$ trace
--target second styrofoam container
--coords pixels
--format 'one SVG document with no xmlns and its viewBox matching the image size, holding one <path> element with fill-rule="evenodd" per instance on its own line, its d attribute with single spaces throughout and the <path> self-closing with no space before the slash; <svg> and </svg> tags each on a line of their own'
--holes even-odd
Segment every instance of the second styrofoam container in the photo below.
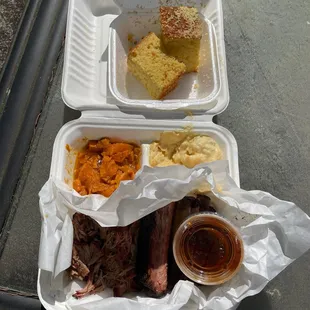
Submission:
<svg viewBox="0 0 310 310">
<path fill-rule="evenodd" d="M 72 183 L 76 152 L 81 149 L 86 145 L 88 140 L 96 140 L 104 137 L 117 138 L 130 141 L 135 141 L 142 145 L 142 165 L 148 165 L 148 158 L 149 144 L 159 139 L 160 135 L 163 131 L 170 131 L 181 130 L 189 126 L 193 126 L 192 130 L 195 133 L 208 135 L 215 139 L 223 151 L 223 156 L 229 163 L 229 173 L 239 187 L 238 153 L 236 140 L 228 130 L 211 122 L 206 122 L 202 123 L 185 121 L 176 121 L 146 120 L 137 120 L 133 123 L 132 121 L 124 119 L 105 119 L 92 117 L 88 119 L 83 116 L 79 119 L 68 123 L 61 128 L 55 140 L 54 144 L 50 174 L 50 176 L 71 185 Z M 71 151 L 69 153 L 66 145 L 70 146 Z"/>
<path fill-rule="evenodd" d="M 127 56 L 131 47 L 133 47 L 132 41 L 138 42 L 151 31 L 160 36 L 159 14 L 158 10 L 153 12 L 127 13 L 120 14 L 110 25 L 109 48 L 108 69 L 109 67 L 109 83 L 110 91 L 118 101 L 125 105 L 132 106 L 141 106 L 149 108 L 164 109 L 175 109 L 188 107 L 205 105 L 213 101 L 216 97 L 220 90 L 221 85 L 219 75 L 219 68 L 216 43 L 215 31 L 212 23 L 201 15 L 200 17 L 203 22 L 203 34 L 200 49 L 200 64 L 198 73 L 187 73 L 181 78 L 177 87 L 162 100 L 158 100 L 152 99 L 143 85 L 128 71 L 127 62 Z M 128 36 L 133 37 L 128 41 Z"/>
<path fill-rule="evenodd" d="M 104 137 L 119 138 L 124 140 L 135 141 L 142 146 L 142 165 L 148 165 L 148 158 L 149 144 L 160 138 L 160 134 L 164 131 L 169 131 L 182 130 L 191 126 L 194 133 L 209 135 L 218 143 L 222 150 L 224 159 L 228 160 L 229 166 L 229 173 L 239 187 L 238 151 L 236 140 L 228 130 L 218 125 L 214 124 L 211 120 L 207 122 L 189 121 L 137 119 L 105 118 L 98 116 L 98 112 L 88 113 L 83 112 L 81 118 L 70 122 L 64 125 L 58 133 L 54 142 L 50 173 L 50 177 L 61 181 L 65 181 L 69 186 L 72 185 L 74 166 L 77 152 L 85 146 L 89 140 L 99 139 Z M 51 294 L 50 287 L 51 273 L 43 270 L 39 270 L 37 289 L 39 298 L 46 310 L 64 310 L 73 307 L 81 307 L 85 302 L 96 301 L 104 297 L 108 297 L 110 292 L 108 289 L 101 293 L 90 296 L 82 300 L 71 299 L 68 301 L 65 300 L 65 291 L 57 290 Z"/>
</svg>

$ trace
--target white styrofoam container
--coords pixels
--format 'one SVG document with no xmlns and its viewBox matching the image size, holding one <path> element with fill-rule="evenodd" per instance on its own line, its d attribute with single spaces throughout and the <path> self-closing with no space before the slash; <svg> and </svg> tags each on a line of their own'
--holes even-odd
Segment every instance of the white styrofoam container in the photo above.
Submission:
<svg viewBox="0 0 310 310">
<path fill-rule="evenodd" d="M 89 139 L 98 139 L 104 137 L 112 137 L 136 141 L 142 144 L 142 164 L 147 165 L 149 144 L 159 138 L 160 133 L 166 130 L 171 131 L 178 130 L 192 125 L 194 132 L 209 135 L 215 139 L 223 151 L 224 157 L 229 163 L 229 173 L 239 186 L 238 152 L 236 140 L 228 130 L 211 122 L 213 116 L 224 111 L 229 101 L 229 96 L 226 66 L 224 38 L 222 4 L 221 0 L 202 0 L 206 5 L 201 11 L 204 17 L 212 23 L 218 56 L 218 82 L 220 86 L 215 99 L 206 104 L 191 107 L 192 114 L 181 110 L 169 111 L 151 110 L 141 106 L 124 107 L 111 93 L 108 86 L 108 69 L 109 29 L 111 24 L 119 15 L 122 11 L 128 13 L 133 5 L 137 6 L 143 0 L 118 0 L 118 6 L 111 0 L 70 0 L 69 4 L 62 89 L 62 97 L 67 106 L 82 112 L 81 117 L 64 125 L 60 130 L 55 140 L 53 150 L 50 176 L 70 184 L 72 181 L 76 152 L 69 152 L 65 149 L 67 144 L 77 150 L 81 149 Z M 39 269 L 38 284 L 38 295 L 43 306 L 47 309 L 68 309 L 66 301 L 56 300 L 55 296 L 49 294 L 50 273 Z M 101 299 L 99 294 L 75 302 L 80 305 L 88 301 Z M 145 0 L 143 12 L 147 9 L 154 9 L 154 0 Z M 170 5 L 183 4 L 181 0 L 158 0 L 163 5 L 168 1 Z M 140 12 L 140 5 L 135 9 Z"/>
<path fill-rule="evenodd" d="M 80 150 L 86 145 L 88 140 L 95 140 L 106 137 L 118 138 L 129 141 L 135 141 L 142 146 L 142 165 L 148 165 L 149 151 L 149 144 L 159 139 L 160 135 L 163 131 L 170 131 L 181 130 L 191 125 L 193 132 L 200 134 L 206 134 L 212 137 L 219 145 L 223 152 L 223 156 L 229 163 L 229 173 L 239 186 L 239 175 L 237 151 L 237 144 L 231 133 L 226 129 L 211 122 L 205 123 L 185 121 L 180 121 L 154 120 L 138 120 L 134 123 L 133 120 L 96 117 L 95 115 L 92 116 L 88 115 L 77 120 L 72 121 L 64 125 L 60 130 L 55 140 L 52 157 L 50 176 L 59 180 L 71 183 L 73 175 L 73 169 L 76 153 L 71 151 L 69 153 L 66 148 L 67 144 L 75 150 Z"/>
<path fill-rule="evenodd" d="M 181 0 L 176 1 L 170 0 L 135 0 L 129 1 L 117 0 L 118 5 L 112 0 L 70 0 L 69 5 L 62 86 L 62 97 L 66 104 L 73 109 L 86 110 L 93 110 L 118 111 L 127 99 L 136 99 L 137 91 L 125 89 L 118 74 L 118 81 L 111 85 L 114 95 L 109 90 L 109 60 L 109 49 L 115 53 L 116 46 L 109 45 L 109 36 L 112 23 L 110 40 L 120 47 L 117 41 L 119 36 L 114 35 L 116 20 L 126 18 L 135 14 L 140 17 L 149 14 L 154 17 L 157 13 L 146 13 L 158 10 L 159 5 L 165 5 L 167 1 L 169 5 L 182 4 Z M 186 84 L 187 90 L 182 91 L 177 97 L 175 91 L 170 99 L 179 99 L 183 96 L 187 96 L 190 101 L 183 103 L 183 109 L 188 109 L 204 114 L 218 114 L 225 110 L 229 101 L 229 93 L 227 76 L 224 37 L 222 4 L 221 0 L 202 0 L 200 1 L 183 1 L 185 5 L 197 5 L 205 21 L 205 27 L 210 28 L 209 35 L 205 40 L 211 40 L 210 49 L 212 63 L 201 70 L 201 75 L 189 74 L 182 82 L 180 89 Z M 146 105 L 131 101 L 126 108 L 138 110 L 146 110 Z M 168 102 L 168 104 L 156 105 L 162 108 L 173 109 L 178 106 L 176 102 Z M 141 85 L 138 86 L 140 100 L 146 94 Z M 139 85 L 129 77 L 128 84 L 135 86 Z M 137 26 L 135 32 L 142 34 L 142 29 Z M 111 73 L 115 71 L 111 62 Z M 122 70 L 126 74 L 126 65 Z M 143 9 L 138 5 L 143 3 Z M 122 30 L 126 24 L 122 23 Z M 118 55 L 115 59 L 123 57 Z M 133 14 L 131 8 L 135 8 Z M 119 17 L 122 12 L 123 17 Z M 122 55 L 126 51 L 126 46 Z"/>
<path fill-rule="evenodd" d="M 142 165 L 148 165 L 149 151 L 149 144 L 155 140 L 159 139 L 161 132 L 178 130 L 189 126 L 193 126 L 193 132 L 201 134 L 206 134 L 215 139 L 222 149 L 224 157 L 229 163 L 229 173 L 239 186 L 239 177 L 237 144 L 232 134 L 226 129 L 211 122 L 198 122 L 166 120 L 147 120 L 139 119 L 134 122 L 130 119 L 103 118 L 102 116 L 98 116 L 98 112 L 82 112 L 82 117 L 66 124 L 61 128 L 56 137 L 53 148 L 50 176 L 59 180 L 66 181 L 69 185 L 72 182 L 75 159 L 77 152 L 73 151 L 68 152 L 66 145 L 77 151 L 85 146 L 88 140 L 97 139 L 104 137 L 108 137 L 119 138 L 140 143 L 142 147 Z M 45 271 L 39 270 L 38 283 L 37 283 L 39 299 L 46 310 L 55 310 L 68 309 L 68 303 L 63 298 L 55 295 L 49 294 L 51 274 Z M 76 305 L 81 305 L 85 302 L 100 300 L 104 295 L 100 293 L 78 301 L 69 300 Z"/>
<path fill-rule="evenodd" d="M 134 34 L 134 40 L 139 41 L 150 31 L 159 34 L 160 32 L 160 26 L 158 22 L 159 16 L 159 11 L 153 12 L 144 12 L 140 14 L 132 13 L 122 13 L 111 23 L 109 41 L 108 73 L 110 90 L 116 99 L 125 105 L 136 107 L 146 107 L 160 109 L 173 109 L 190 107 L 195 106 L 204 106 L 214 101 L 220 90 L 219 65 L 217 54 L 217 47 L 214 27 L 210 21 L 201 16 L 203 23 L 203 35 L 200 48 L 200 64 L 198 73 L 189 73 L 184 75 L 179 82 L 177 87 L 162 100 L 156 100 L 152 99 L 143 85 L 128 71 L 127 62 L 127 56 L 132 45 L 128 40 L 128 34 Z"/>
</svg>

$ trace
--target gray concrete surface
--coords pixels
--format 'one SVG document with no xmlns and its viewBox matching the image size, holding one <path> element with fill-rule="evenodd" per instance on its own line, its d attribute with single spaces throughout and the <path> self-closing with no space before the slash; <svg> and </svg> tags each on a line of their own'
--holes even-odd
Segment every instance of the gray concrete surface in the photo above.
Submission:
<svg viewBox="0 0 310 310">
<path fill-rule="evenodd" d="M 23 16 L 24 9 L 30 0 L 1 0 L 0 3 L 0 74 L 5 62 L 7 57 L 9 53 L 17 31 L 20 21 Z"/>
<path fill-rule="evenodd" d="M 79 117 L 80 112 L 69 110 L 63 103 L 60 92 L 62 65 L 62 57 L 58 66 L 50 93 L 37 125 L 36 131 L 26 163 L 13 200 L 9 222 L 5 229 L 9 231 L 9 237 L 0 260 L 0 268 L 1 272 L 0 283 L 0 287 L 7 287 L 14 290 L 18 290 L 32 294 L 36 294 L 37 261 L 40 233 L 40 215 L 38 205 L 38 193 L 42 186 L 48 178 L 50 165 L 53 142 L 58 131 L 64 123 L 73 118 Z"/>
<path fill-rule="evenodd" d="M 295 1 L 285 0 L 270 1 L 266 0 L 257 0 L 239 1 L 225 1 L 225 37 L 231 100 L 228 109 L 218 117 L 218 122 L 233 133 L 238 143 L 241 187 L 248 190 L 257 189 L 268 191 L 281 199 L 293 201 L 310 215 L 310 159 L 310 73 L 310 4 L 308 0 L 299 0 Z M 310 253 L 308 252 L 289 267 L 268 285 L 261 294 L 242 303 L 240 309 L 264 310 L 269 309 L 285 310 L 298 309 L 309 309 L 310 267 L 309 263 Z"/>
<path fill-rule="evenodd" d="M 308 0 L 277 0 L 273 1 L 263 0 L 232 0 L 224 2 L 226 48 L 231 99 L 228 109 L 218 117 L 218 122 L 229 129 L 235 135 L 239 148 L 239 159 L 241 179 L 241 186 L 246 189 L 259 189 L 268 191 L 280 198 L 296 202 L 305 211 L 310 215 L 310 162 L 308 158 L 310 151 L 310 82 L 310 6 Z M 32 293 L 36 293 L 37 256 L 39 243 L 40 225 L 37 193 L 48 177 L 53 141 L 58 130 L 67 120 L 78 116 L 65 107 L 60 96 L 60 88 L 61 62 L 60 62 L 49 97 L 41 116 L 30 153 L 13 203 L 16 212 L 12 222 L 7 243 L 0 261 L 0 285 Z M 309 251 L 274 279 L 258 296 L 248 298 L 241 303 L 239 309 L 275 310 L 310 309 L 309 298 L 310 276 Z"/>
</svg>

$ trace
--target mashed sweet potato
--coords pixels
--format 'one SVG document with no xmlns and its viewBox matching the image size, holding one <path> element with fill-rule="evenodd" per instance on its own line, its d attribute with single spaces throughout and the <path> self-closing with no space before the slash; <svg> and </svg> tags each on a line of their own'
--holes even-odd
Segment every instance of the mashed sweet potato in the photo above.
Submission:
<svg viewBox="0 0 310 310">
<path fill-rule="evenodd" d="M 82 195 L 93 194 L 101 194 L 107 197 L 111 196 L 117 188 L 122 180 L 131 180 L 134 178 L 135 174 L 140 168 L 141 149 L 138 145 L 122 142 L 114 142 L 107 138 L 96 141 L 89 141 L 85 149 L 78 153 L 76 160 L 74 175 L 73 188 Z"/>
</svg>

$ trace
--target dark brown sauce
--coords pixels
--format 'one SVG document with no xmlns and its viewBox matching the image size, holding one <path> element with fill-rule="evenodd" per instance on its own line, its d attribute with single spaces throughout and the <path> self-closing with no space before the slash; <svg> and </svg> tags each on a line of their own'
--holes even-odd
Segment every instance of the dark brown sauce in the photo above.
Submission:
<svg viewBox="0 0 310 310">
<path fill-rule="evenodd" d="M 213 281 L 220 281 L 234 272 L 239 266 L 243 258 L 243 249 L 242 242 L 236 231 L 219 218 L 215 217 L 206 217 L 199 215 L 189 220 L 187 226 L 179 240 L 180 241 L 177 253 L 180 261 L 190 270 L 199 277 L 206 277 Z"/>
<path fill-rule="evenodd" d="M 223 268 L 226 264 L 227 257 L 231 252 L 231 245 L 229 241 L 224 232 L 215 228 L 211 227 L 206 227 L 198 230 L 191 236 L 189 236 L 186 249 L 185 250 L 185 254 L 189 260 L 198 268 L 205 270 Z"/>
</svg>

